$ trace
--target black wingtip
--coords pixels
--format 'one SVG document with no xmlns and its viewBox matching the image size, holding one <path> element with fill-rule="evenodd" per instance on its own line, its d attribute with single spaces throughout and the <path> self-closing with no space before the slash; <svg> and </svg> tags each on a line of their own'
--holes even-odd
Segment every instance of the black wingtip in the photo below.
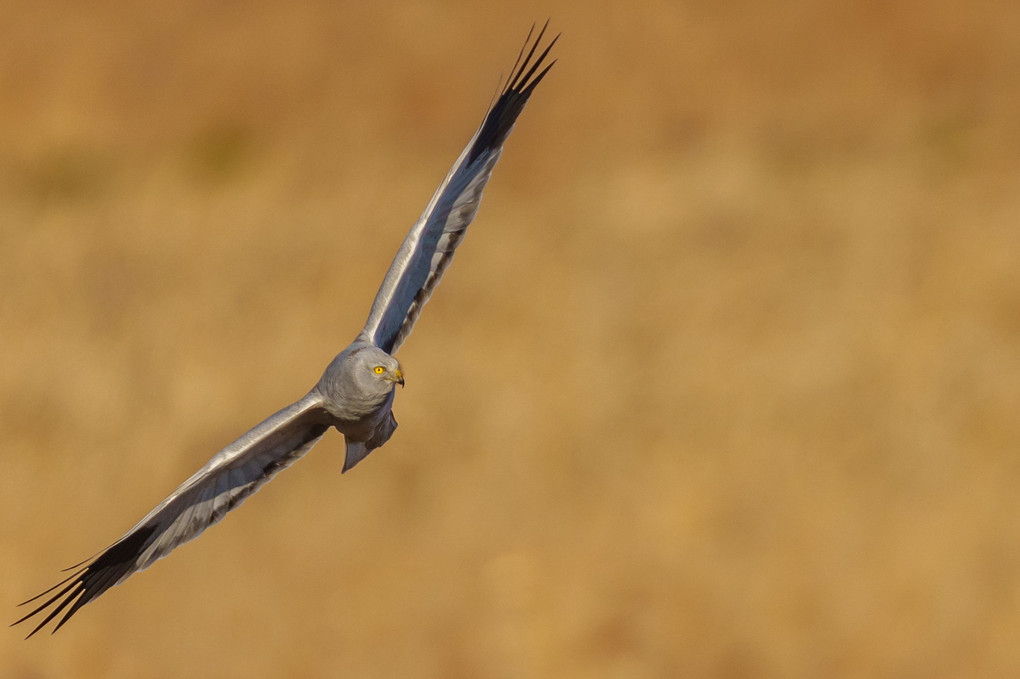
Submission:
<svg viewBox="0 0 1020 679">
<path fill-rule="evenodd" d="M 468 156 L 468 163 L 473 162 L 486 152 L 499 148 L 504 142 L 535 88 L 556 62 L 544 63 L 550 51 L 561 35 L 557 34 L 538 56 L 534 58 L 549 24 L 548 19 L 532 42 L 532 38 L 536 25 L 532 26 L 511 70 L 505 86 L 494 104 L 490 107 Z"/>
<path fill-rule="evenodd" d="M 18 605 L 21 606 L 36 600 L 61 586 L 66 584 L 65 587 L 9 626 L 15 626 L 35 616 L 60 600 L 56 607 L 48 613 L 42 621 L 32 629 L 25 639 L 29 639 L 38 632 L 57 615 L 73 601 L 81 602 L 81 595 L 86 591 L 82 580 L 87 574 L 87 568 L 78 572 L 37 596 Z"/>
<path fill-rule="evenodd" d="M 49 589 L 18 605 L 26 605 L 58 590 L 30 612 L 10 625 L 15 626 L 28 620 L 54 606 L 25 638 L 29 639 L 67 608 L 65 614 L 57 621 L 51 633 L 56 632 L 82 607 L 103 593 L 135 569 L 136 560 L 151 540 L 156 527 L 144 526 L 112 545 L 99 555 L 78 565 L 85 566 Z"/>
<path fill-rule="evenodd" d="M 527 96 L 548 70 L 555 62 L 549 64 L 537 78 L 532 79 L 533 74 L 540 66 L 561 35 L 557 34 L 545 49 L 533 63 L 527 73 L 525 72 L 548 27 L 549 21 L 548 18 L 531 47 L 519 69 L 517 67 L 534 29 L 534 24 L 518 57 L 518 61 L 510 73 L 515 73 L 508 82 L 503 94 L 516 90 Z M 521 86 L 527 83 L 526 87 Z"/>
</svg>

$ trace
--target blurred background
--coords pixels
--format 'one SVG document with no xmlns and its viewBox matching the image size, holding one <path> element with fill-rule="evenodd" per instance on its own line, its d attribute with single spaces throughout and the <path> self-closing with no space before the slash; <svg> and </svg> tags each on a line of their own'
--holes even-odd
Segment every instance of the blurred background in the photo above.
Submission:
<svg viewBox="0 0 1020 679">
<path fill-rule="evenodd" d="M 400 356 L 409 380 L 394 409 L 401 427 L 389 444 L 342 478 L 342 438 L 334 433 L 220 525 L 85 608 L 58 634 L 23 642 L 24 625 L 0 635 L 0 673 L 5 677 L 1014 677 L 1020 674 L 1020 164 L 1020 5 L 1010 0 L 885 2 L 710 1 L 462 3 L 78 2 L 13 0 L 0 23 L 0 509 L 0 601 L 12 622 L 16 603 L 55 583 L 61 569 L 110 544 L 220 448 L 269 414 L 302 396 L 361 327 L 390 258 L 478 123 L 532 23 L 551 16 L 559 62 L 537 91 L 509 143 L 474 226 Z"/>
</svg>

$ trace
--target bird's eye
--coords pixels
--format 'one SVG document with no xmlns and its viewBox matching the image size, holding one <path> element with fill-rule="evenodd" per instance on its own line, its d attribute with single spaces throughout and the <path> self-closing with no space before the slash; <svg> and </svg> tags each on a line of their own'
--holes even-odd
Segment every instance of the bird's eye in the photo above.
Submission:
<svg viewBox="0 0 1020 679">
<path fill-rule="evenodd" d="M 376 366 L 373 370 L 374 374 L 380 375 L 384 373 L 386 369 L 382 366 Z"/>
</svg>

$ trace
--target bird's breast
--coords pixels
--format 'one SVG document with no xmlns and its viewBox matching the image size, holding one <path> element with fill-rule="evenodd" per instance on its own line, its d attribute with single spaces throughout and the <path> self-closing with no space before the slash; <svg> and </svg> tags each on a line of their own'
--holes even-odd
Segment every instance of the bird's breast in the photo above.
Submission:
<svg viewBox="0 0 1020 679">
<path fill-rule="evenodd" d="M 366 440 L 388 416 L 392 406 L 394 395 L 392 391 L 380 398 L 354 397 L 334 400 L 330 399 L 324 404 L 327 410 L 335 419 L 334 425 L 337 430 L 353 440 Z"/>
</svg>

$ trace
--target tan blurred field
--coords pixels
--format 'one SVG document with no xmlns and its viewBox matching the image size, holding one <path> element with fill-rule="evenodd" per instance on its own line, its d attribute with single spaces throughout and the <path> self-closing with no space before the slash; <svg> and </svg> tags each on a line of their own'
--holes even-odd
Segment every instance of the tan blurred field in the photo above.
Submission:
<svg viewBox="0 0 1020 679">
<path fill-rule="evenodd" d="M 394 250 L 473 130 L 532 22 L 552 15 L 559 61 L 522 116 L 464 246 L 402 352 L 409 383 L 396 399 L 399 430 L 387 447 L 341 478 L 342 438 L 334 433 L 219 526 L 86 607 L 59 634 L 22 641 L 23 625 L 0 637 L 1 677 L 997 677 L 1020 677 L 1020 3 L 1013 1 L 517 3 L 494 9 L 478 3 L 94 3 L 13 1 L 0 22 L 0 447 L 0 601 L 12 621 L 16 603 L 54 583 L 59 570 L 105 547 L 232 438 L 304 393 L 359 329 Z"/>
</svg>

